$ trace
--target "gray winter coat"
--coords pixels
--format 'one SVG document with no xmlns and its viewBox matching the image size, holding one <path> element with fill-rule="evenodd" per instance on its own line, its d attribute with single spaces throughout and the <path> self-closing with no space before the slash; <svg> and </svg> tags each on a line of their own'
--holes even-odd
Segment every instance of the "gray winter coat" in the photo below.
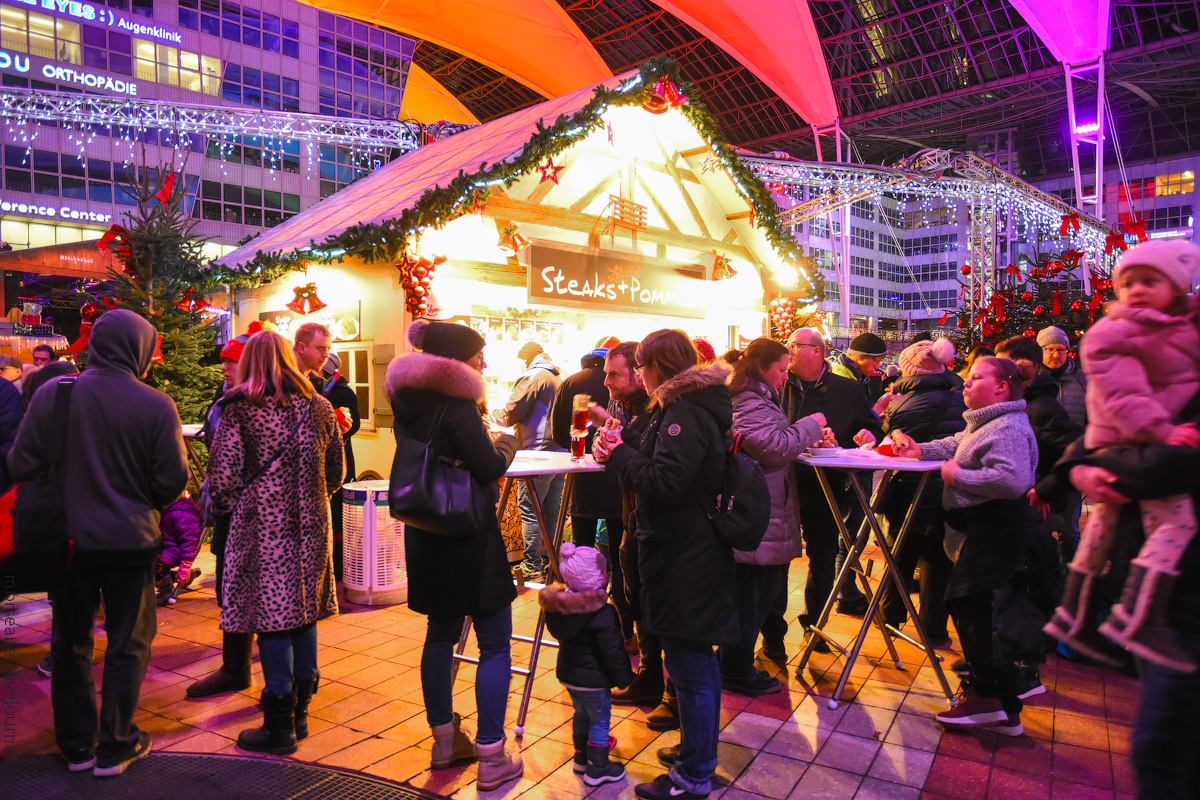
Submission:
<svg viewBox="0 0 1200 800">
<path fill-rule="evenodd" d="M 65 487 L 64 502 L 69 527 L 77 552 L 126 553 L 124 561 L 155 561 L 160 540 L 160 510 L 172 504 L 186 487 L 188 474 L 179 416 L 172 398 L 140 382 L 150 364 L 156 341 L 155 327 L 132 311 L 121 309 L 105 313 L 96 321 L 89 345 L 89 367 L 78 379 L 71 396 L 68 417 L 69 430 L 60 469 Z M 16 482 L 34 478 L 47 468 L 46 443 L 61 378 L 44 385 L 35 395 L 8 456 L 9 473 Z"/>
<path fill-rule="evenodd" d="M 771 513 L 767 531 L 760 546 L 752 552 L 733 551 L 736 562 L 762 565 L 785 565 L 802 554 L 799 512 L 794 463 L 799 454 L 821 438 L 821 426 L 810 416 L 789 425 L 774 388 L 762 380 L 741 381 L 731 380 L 730 390 L 733 396 L 733 435 L 742 435 L 741 450 L 760 463 L 766 476 L 771 498 Z"/>
<path fill-rule="evenodd" d="M 543 354 L 536 357 L 515 385 L 501 417 L 504 425 L 515 426 L 520 449 L 555 451 L 560 449 L 553 441 L 550 415 L 554 399 L 561 380 L 559 369 Z"/>
<path fill-rule="evenodd" d="M 1044 367 L 1042 369 L 1047 372 L 1058 386 L 1058 401 L 1066 410 L 1072 421 L 1082 427 L 1086 427 L 1087 421 L 1086 401 L 1087 381 L 1086 375 L 1079 363 L 1073 360 L 1068 360 L 1064 367 L 1057 373 Z"/>
<path fill-rule="evenodd" d="M 954 460 L 959 468 L 955 474 L 954 485 L 944 487 L 943 504 L 947 510 L 979 505 L 993 499 L 1020 499 L 1034 485 L 1038 454 L 1036 439 L 1025 413 L 1026 403 L 1024 399 L 997 403 L 983 408 L 966 411 L 963 416 L 967 423 L 966 430 L 949 437 L 921 444 L 921 460 Z"/>
</svg>

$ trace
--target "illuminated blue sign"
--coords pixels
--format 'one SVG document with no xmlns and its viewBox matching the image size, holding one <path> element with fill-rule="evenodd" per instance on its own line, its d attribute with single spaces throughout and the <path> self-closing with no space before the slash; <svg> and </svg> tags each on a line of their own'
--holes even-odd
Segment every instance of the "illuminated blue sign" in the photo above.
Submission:
<svg viewBox="0 0 1200 800">
<path fill-rule="evenodd" d="M 30 69 L 30 65 L 29 56 L 18 54 L 14 55 L 0 49 L 0 69 L 6 69 L 15 68 L 18 72 L 27 73 Z"/>
<path fill-rule="evenodd" d="M 71 67 L 65 67 L 47 63 L 42 66 L 41 71 L 43 76 L 49 79 L 82 85 L 88 88 L 105 90 L 137 97 L 137 86 L 136 82 L 90 72 L 82 72 Z"/>
<path fill-rule="evenodd" d="M 183 44 L 180 32 L 157 25 L 150 25 L 131 20 L 124 16 L 115 14 L 112 10 L 76 0 L 15 0 L 19 3 L 90 22 L 95 21 L 112 28 L 117 28 L 128 32 L 133 35 L 148 37 L 175 44 Z"/>
<path fill-rule="evenodd" d="M 75 209 L 65 205 L 59 207 L 39 205 L 32 203 L 28 203 L 0 200 L 0 212 L 23 214 L 51 218 L 56 218 L 96 223 L 106 223 L 112 219 L 112 215 L 108 213 L 101 213 Z"/>
</svg>

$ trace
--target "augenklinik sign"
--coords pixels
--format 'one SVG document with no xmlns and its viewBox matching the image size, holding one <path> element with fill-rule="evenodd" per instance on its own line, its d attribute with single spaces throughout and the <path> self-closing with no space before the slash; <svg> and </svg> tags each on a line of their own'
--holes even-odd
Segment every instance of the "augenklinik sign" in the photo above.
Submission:
<svg viewBox="0 0 1200 800">
<path fill-rule="evenodd" d="M 183 43 L 181 34 L 177 31 L 158 25 L 147 24 L 132 20 L 122 15 L 116 14 L 110 9 L 72 0 L 11 0 L 28 6 L 54 12 L 86 22 L 94 22 L 124 31 L 134 36 L 143 36 L 178 45 Z"/>
<path fill-rule="evenodd" d="M 40 69 L 41 75 L 48 79 L 66 83 L 72 83 L 89 88 L 110 91 L 137 97 L 137 82 L 104 75 L 88 71 L 81 71 L 72 66 L 64 66 L 52 63 L 44 63 Z M 31 68 L 30 57 L 22 54 L 13 54 L 0 49 L 0 70 L 14 69 L 20 73 L 28 73 Z"/>
</svg>

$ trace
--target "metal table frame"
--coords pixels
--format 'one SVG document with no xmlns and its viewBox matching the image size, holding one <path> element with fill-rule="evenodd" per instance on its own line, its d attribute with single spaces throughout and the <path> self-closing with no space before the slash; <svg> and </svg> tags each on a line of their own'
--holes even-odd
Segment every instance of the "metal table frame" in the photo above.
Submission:
<svg viewBox="0 0 1200 800">
<path fill-rule="evenodd" d="M 202 440 L 199 435 L 202 425 L 183 425 L 183 436 L 186 453 L 188 457 L 189 476 L 194 485 L 194 495 L 198 498 L 206 476 L 204 466 L 194 446 Z"/>
<path fill-rule="evenodd" d="M 553 578 L 561 580 L 558 558 L 558 551 L 564 531 L 577 474 L 604 471 L 605 466 L 597 463 L 589 456 L 582 462 L 572 460 L 568 452 L 550 454 L 558 465 L 542 468 L 527 464 L 510 466 L 510 473 L 516 468 L 519 474 L 506 474 L 502 488 L 497 514 L 502 516 L 516 481 L 524 481 L 542 536 L 542 547 L 549 560 Z M 541 647 L 557 648 L 560 644 L 552 639 L 544 641 L 545 625 L 545 614 L 540 608 L 533 637 L 513 633 L 512 640 L 530 643 L 532 648 L 528 667 L 512 664 L 511 673 L 525 677 L 513 735 L 520 737 L 523 733 Z M 533 478 L 548 475 L 565 474 L 562 500 L 552 533 L 546 521 L 541 501 L 537 494 Z M 478 658 L 466 655 L 465 651 L 472 622 L 469 616 L 464 619 L 463 630 L 453 656 L 452 682 L 456 680 L 459 662 L 478 664 Z"/>
<path fill-rule="evenodd" d="M 872 623 L 878 628 L 897 669 L 904 669 L 903 663 L 893 643 L 893 638 L 899 638 L 925 651 L 948 701 L 954 697 L 940 663 L 940 657 L 935 652 L 914 608 L 905 578 L 899 574 L 895 561 L 907 537 L 915 512 L 926 489 L 932 472 L 941 468 L 939 462 L 884 461 L 852 456 L 831 458 L 802 455 L 799 460 L 814 469 L 849 553 L 809 637 L 796 668 L 799 676 L 808 662 L 818 636 L 846 657 L 846 662 L 828 706 L 835 710 Z M 842 587 L 850 578 L 852 572 L 861 578 L 869 604 L 860 629 L 849 651 L 823 631 Z M 915 495 L 891 547 L 887 546 L 876 514 L 886 488 L 898 472 L 923 472 Z M 830 485 L 827 469 L 846 471 L 854 494 L 864 513 L 857 535 L 852 539 Z M 880 607 L 884 586 L 889 576 L 903 602 L 919 641 L 885 623 Z M 879 543 L 885 564 L 878 591 L 873 590 L 859 562 L 859 557 L 869 542 L 872 532 Z M 884 474 L 869 499 L 859 480 L 859 474 L 876 470 Z"/>
</svg>

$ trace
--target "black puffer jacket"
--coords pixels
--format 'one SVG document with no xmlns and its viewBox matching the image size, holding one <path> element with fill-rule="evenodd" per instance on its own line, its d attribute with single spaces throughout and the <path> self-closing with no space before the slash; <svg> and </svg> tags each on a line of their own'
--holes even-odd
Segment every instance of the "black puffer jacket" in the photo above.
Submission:
<svg viewBox="0 0 1200 800">
<path fill-rule="evenodd" d="M 880 439 L 881 432 L 879 421 L 869 407 L 862 387 L 854 381 L 840 376 L 826 369 L 814 385 L 806 391 L 798 377 L 789 371 L 781 392 L 781 404 L 790 423 L 820 411 L 826 416 L 828 426 L 837 438 L 840 447 L 854 448 L 853 436 L 863 429 L 869 430 Z"/>
<path fill-rule="evenodd" d="M 1048 370 L 1040 370 L 1025 389 L 1026 413 L 1037 442 L 1038 452 L 1037 478 L 1044 477 L 1072 443 L 1084 433 L 1084 429 L 1074 422 L 1059 400 L 1059 385 Z"/>
<path fill-rule="evenodd" d="M 484 396 L 483 377 L 461 361 L 413 352 L 396 358 L 389 366 L 384 387 L 392 405 L 397 438 L 403 435 L 402 428 L 421 440 L 430 439 L 438 455 L 462 461 L 493 504 L 498 500 L 497 482 L 505 473 L 518 447 L 515 437 L 504 435 L 492 443 L 477 406 Z M 488 526 L 474 536 L 448 537 L 405 526 L 405 542 L 409 589 L 408 607 L 419 613 L 444 617 L 465 615 L 486 616 L 511 603 L 517 596 L 508 563 L 507 551 L 496 518 L 491 518 Z M 444 414 L 435 432 L 430 430 L 440 413 Z"/>
<path fill-rule="evenodd" d="M 619 619 L 615 610 L 607 601 L 608 597 L 604 591 L 573 592 L 561 583 L 554 583 L 539 592 L 539 604 L 546 614 L 546 625 L 559 643 L 556 676 L 562 685 L 585 689 L 623 688 L 630 685 L 633 677 L 629 657 L 624 648 Z"/>
<path fill-rule="evenodd" d="M 926 442 L 955 435 L 967 427 L 963 415 L 966 409 L 961 390 L 961 380 L 953 373 L 947 371 L 942 373 L 904 376 L 894 382 L 890 390 L 897 395 L 888 406 L 882 418 L 882 427 L 885 434 L 900 430 L 918 442 Z M 941 537 L 943 516 L 941 501 L 943 486 L 939 473 L 930 473 L 930 480 L 912 524 L 913 533 Z M 897 533 L 922 477 L 922 473 L 900 473 L 893 478 L 893 486 L 888 489 L 883 507 L 893 535 Z"/>
<path fill-rule="evenodd" d="M 644 622 L 651 632 L 706 644 L 732 644 L 739 636 L 732 549 L 719 541 L 702 505 L 715 497 L 723 476 L 725 457 L 725 435 L 732 425 L 732 401 L 725 383 L 729 370 L 722 362 L 689 369 L 661 385 L 654 394 L 657 405 L 651 412 L 646 430 L 640 437 L 628 436 L 612 453 L 609 464 L 636 495 L 633 528 L 639 544 L 638 561 Z M 861 398 L 857 385 L 846 380 L 846 384 Z"/>
</svg>

